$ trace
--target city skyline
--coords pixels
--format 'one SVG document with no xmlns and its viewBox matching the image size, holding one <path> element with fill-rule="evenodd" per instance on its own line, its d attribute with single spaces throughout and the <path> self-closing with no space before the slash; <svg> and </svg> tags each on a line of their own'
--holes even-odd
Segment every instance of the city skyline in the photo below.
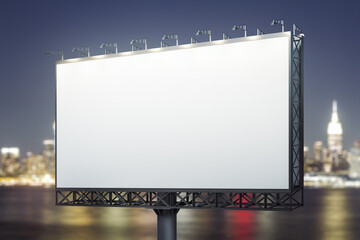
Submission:
<svg viewBox="0 0 360 240">
<path fill-rule="evenodd" d="M 280 18 L 285 20 L 286 31 L 290 30 L 293 23 L 298 24 L 305 32 L 305 145 L 312 146 L 313 142 L 319 140 L 326 142 L 326 128 L 332 112 L 331 103 L 335 98 L 338 103 L 339 118 L 342 123 L 344 148 L 349 149 L 354 141 L 360 138 L 360 112 L 357 107 L 360 100 L 359 90 L 360 84 L 356 79 L 359 60 L 356 54 L 360 50 L 356 40 L 360 34 L 351 25 L 360 19 L 356 12 L 359 5 L 356 1 L 345 1 L 340 4 L 336 1 L 327 1 L 326 4 L 317 2 L 310 5 L 302 2 L 272 2 L 240 3 L 232 0 L 225 3 L 191 2 L 174 3 L 165 2 L 115 1 L 82 1 L 72 2 L 35 0 L 37 1 L 2 1 L 0 10 L 2 35 L 0 39 L 1 66 L 0 110 L 2 114 L 0 121 L 0 147 L 19 147 L 23 158 L 27 151 L 38 153 L 42 151 L 42 140 L 52 138 L 52 124 L 55 113 L 55 62 L 59 56 L 44 56 L 47 50 L 64 50 L 65 59 L 78 57 L 70 51 L 74 47 L 91 46 L 91 55 L 102 55 L 104 50 L 99 48 L 102 43 L 118 42 L 119 52 L 131 50 L 129 43 L 131 39 L 146 37 L 150 48 L 160 47 L 161 37 L 165 34 L 179 34 L 179 44 L 189 43 L 197 30 L 208 28 L 212 30 L 214 40 L 221 39 L 223 32 L 235 37 L 243 36 L 238 32 L 231 32 L 233 24 L 248 24 L 248 36 L 255 35 L 257 27 L 266 33 L 282 31 L 280 26 L 270 26 L 271 20 Z"/>
</svg>

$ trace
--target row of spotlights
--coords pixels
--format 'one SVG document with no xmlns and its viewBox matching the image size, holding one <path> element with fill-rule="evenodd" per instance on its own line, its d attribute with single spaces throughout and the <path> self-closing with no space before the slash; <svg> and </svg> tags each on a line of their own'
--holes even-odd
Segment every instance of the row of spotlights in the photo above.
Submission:
<svg viewBox="0 0 360 240">
<path fill-rule="evenodd" d="M 147 50 L 148 47 L 146 38 L 139 39 L 135 39 L 131 40 L 130 44 L 132 48 L 132 51 L 143 50 Z M 104 43 L 99 46 L 105 49 L 105 54 L 109 54 L 118 53 L 118 48 L 117 43 Z M 90 47 L 76 47 L 72 49 L 72 52 L 78 52 L 80 57 L 90 57 Z M 196 36 L 203 35 L 208 35 L 210 41 L 212 41 L 212 33 L 210 29 L 206 29 L 202 30 L 199 30 L 196 32 Z M 240 30 L 244 30 L 244 37 L 247 37 L 247 25 L 243 24 L 241 25 L 234 25 L 232 29 L 233 31 Z M 170 40 L 168 39 L 175 40 L 176 47 L 178 43 L 179 38 L 177 34 L 171 34 L 163 36 L 162 40 Z M 57 51 L 47 51 L 45 55 L 61 55 L 61 60 L 64 60 L 64 55 L 62 49 Z M 271 22 L 271 25 L 281 25 L 282 29 L 282 32 L 284 32 L 284 20 L 280 19 L 276 19 Z M 297 26 L 293 23 L 293 34 L 296 35 L 297 33 L 304 37 L 303 31 Z M 192 37 L 189 42 L 192 44 L 200 42 L 198 39 Z M 161 40 L 160 47 L 167 47 L 171 45 Z M 223 40 L 232 38 L 227 34 L 223 32 Z M 257 29 L 257 35 L 262 35 L 265 33 L 259 29 Z M 143 45 L 143 49 L 138 45 Z"/>
</svg>

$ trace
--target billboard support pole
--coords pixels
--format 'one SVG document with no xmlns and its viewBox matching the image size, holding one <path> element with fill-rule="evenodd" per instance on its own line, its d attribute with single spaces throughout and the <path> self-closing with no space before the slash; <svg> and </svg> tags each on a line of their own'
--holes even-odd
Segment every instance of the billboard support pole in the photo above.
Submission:
<svg viewBox="0 0 360 240">
<path fill-rule="evenodd" d="M 176 202 L 176 193 L 158 193 L 159 201 L 161 201 L 165 208 L 161 208 L 155 209 L 154 210 L 157 215 L 157 239 L 160 240 L 176 240 L 177 236 L 177 214 L 179 210 L 179 209 L 170 208 L 166 208 L 166 206 L 173 206 Z"/>
<path fill-rule="evenodd" d="M 177 232 L 177 213 L 180 209 L 154 209 L 154 210 L 157 215 L 157 239 L 160 240 L 176 240 Z"/>
</svg>

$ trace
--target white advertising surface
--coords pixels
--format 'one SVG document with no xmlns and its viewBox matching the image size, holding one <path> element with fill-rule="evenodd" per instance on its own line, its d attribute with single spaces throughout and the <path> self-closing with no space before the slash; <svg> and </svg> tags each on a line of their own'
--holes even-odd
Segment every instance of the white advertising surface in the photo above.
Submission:
<svg viewBox="0 0 360 240">
<path fill-rule="evenodd" d="M 182 189 L 289 189 L 289 90 L 291 43 L 290 32 L 266 35 L 165 48 L 71 60 L 60 61 L 57 65 L 56 104 L 56 180 L 57 188 Z"/>
</svg>

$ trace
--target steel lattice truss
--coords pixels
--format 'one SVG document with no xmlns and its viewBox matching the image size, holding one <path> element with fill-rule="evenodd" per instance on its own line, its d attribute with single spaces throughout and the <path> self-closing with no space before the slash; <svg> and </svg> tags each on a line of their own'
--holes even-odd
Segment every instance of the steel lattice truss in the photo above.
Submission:
<svg viewBox="0 0 360 240">
<path fill-rule="evenodd" d="M 291 154 L 290 152 L 291 168 L 293 173 L 291 176 L 292 189 L 303 188 L 303 134 L 304 128 L 303 124 L 304 120 L 303 105 L 303 36 L 293 36 L 292 57 L 292 65 L 291 72 L 292 70 L 291 84 L 291 129 L 290 133 L 291 137 Z"/>
<path fill-rule="evenodd" d="M 290 176 L 290 190 L 271 192 L 234 192 L 174 191 L 170 192 L 140 191 L 131 191 L 112 189 L 91 190 L 85 189 L 81 190 L 77 189 L 56 189 L 56 204 L 63 206 L 97 206 L 120 207 L 137 207 L 159 209 L 164 208 L 169 209 L 188 209 L 192 208 L 197 209 L 222 209 L 245 210 L 292 210 L 303 205 L 303 36 L 293 36 L 292 53 L 291 84 L 290 90 L 291 98 L 290 102 L 291 106 L 290 133 L 291 142 L 290 147 L 290 168 L 292 172 Z"/>
<path fill-rule="evenodd" d="M 122 207 L 165 208 L 167 209 L 172 208 L 204 208 L 213 209 L 217 208 L 228 209 L 265 210 L 269 209 L 278 210 L 291 210 L 301 206 L 301 189 L 299 188 L 289 193 L 237 193 L 233 192 L 229 193 L 203 192 L 139 192 L 117 191 L 56 191 L 56 197 L 57 205 L 73 206 L 99 206 Z M 176 201 L 172 204 L 165 200 L 172 195 L 176 197 Z"/>
</svg>

